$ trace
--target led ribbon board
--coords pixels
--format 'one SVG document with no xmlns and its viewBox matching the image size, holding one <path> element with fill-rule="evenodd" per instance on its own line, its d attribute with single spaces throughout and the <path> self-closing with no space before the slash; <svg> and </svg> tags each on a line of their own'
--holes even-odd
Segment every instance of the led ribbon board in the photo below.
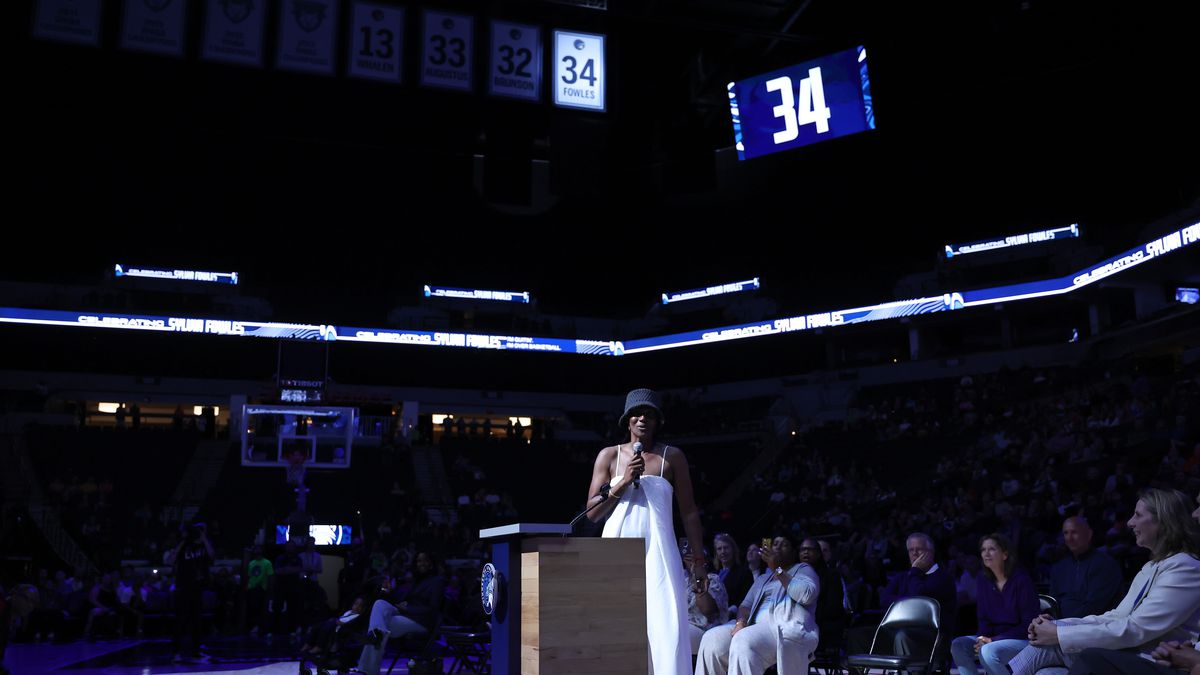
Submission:
<svg viewBox="0 0 1200 675">
<path fill-rule="evenodd" d="M 403 345 L 476 348 L 503 351 L 533 351 L 601 355 L 620 355 L 625 352 L 621 341 L 607 341 L 495 335 L 372 328 L 342 327 L 330 325 L 296 324 L 139 315 L 92 313 L 0 307 L 0 323 L 9 323 L 46 326 L 120 329 L 170 333 L 183 333 L 256 337 L 279 339 L 340 341 Z"/>
<path fill-rule="evenodd" d="M 192 281 L 238 285 L 238 272 L 216 272 L 128 266 L 117 264 L 114 267 L 114 276 L 119 278 L 124 277 L 150 278 L 163 280 Z"/>
<path fill-rule="evenodd" d="M 0 307 L 0 323 L 71 327 L 106 328 L 163 332 L 261 337 L 487 349 L 502 351 L 533 351 L 614 356 L 755 337 L 891 319 L 957 309 L 1064 294 L 1115 275 L 1156 258 L 1200 242 L 1200 222 L 1185 227 L 1083 269 L 1073 275 L 1050 279 L 885 303 L 854 308 L 628 341 L 570 339 L 345 327 L 322 324 L 296 324 L 137 315 L 92 313 Z"/>
<path fill-rule="evenodd" d="M 760 289 L 759 277 L 751 280 L 731 283 L 699 289 L 670 293 L 661 293 L 662 305 L 688 300 L 697 299 L 719 295 Z"/>
<path fill-rule="evenodd" d="M 340 341 L 448 347 L 460 347 L 506 351 L 531 351 L 599 355 L 622 355 L 625 350 L 621 341 L 605 341 L 477 334 L 365 328 L 338 327 L 336 339 Z"/>
<path fill-rule="evenodd" d="M 962 294 L 954 293 L 936 297 L 928 297 L 880 304 L 852 309 L 777 319 L 762 322 L 721 327 L 664 336 L 625 341 L 625 350 L 628 354 L 771 335 L 889 319 L 961 308 L 962 304 Z"/>
<path fill-rule="evenodd" d="M 335 326 L 177 317 L 77 312 L 54 310 L 37 310 L 18 308 L 0 308 L 0 323 L 13 323 L 49 326 L 124 329 L 156 332 L 243 336 L 283 339 L 314 340 L 331 340 L 336 338 Z"/>
<path fill-rule="evenodd" d="M 1122 272 L 1136 266 L 1200 241 L 1200 222 L 1168 234 L 1088 267 L 1075 274 L 1053 279 L 981 289 L 963 293 L 964 305 L 968 307 L 1064 294 Z"/>
<path fill-rule="evenodd" d="M 949 244 L 944 247 L 944 254 L 947 259 L 962 255 L 1027 245 L 1062 239 L 1079 237 L 1079 229 L 1077 223 L 1071 225 L 1053 229 L 1037 231 L 1023 234 L 985 240 L 964 244 Z"/>
<path fill-rule="evenodd" d="M 528 304 L 531 300 L 530 292 L 500 291 L 457 288 L 423 285 L 423 296 L 427 298 L 433 297 L 472 300 L 478 300 L 512 302 Z"/>
<path fill-rule="evenodd" d="M 960 292 L 947 293 L 939 297 L 926 297 L 842 310 L 642 339 L 626 341 L 624 345 L 627 354 L 823 328 L 891 319 L 969 307 L 1064 294 L 1122 272 L 1135 266 L 1200 241 L 1200 222 L 1171 233 L 1084 269 L 1073 275 L 1053 279 Z"/>
<path fill-rule="evenodd" d="M 836 53 L 779 70 L 727 84 L 737 155 L 742 160 L 792 149 L 830 139 L 866 131 L 875 127 L 865 48 L 861 47 Z"/>
</svg>

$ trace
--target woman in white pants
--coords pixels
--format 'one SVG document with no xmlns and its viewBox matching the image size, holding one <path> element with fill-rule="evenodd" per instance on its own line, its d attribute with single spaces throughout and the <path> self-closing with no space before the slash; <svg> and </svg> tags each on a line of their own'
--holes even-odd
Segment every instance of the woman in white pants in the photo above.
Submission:
<svg viewBox="0 0 1200 675">
<path fill-rule="evenodd" d="M 696 675 L 761 675 L 769 666 L 776 665 L 779 675 L 806 675 L 811 655 L 817 646 L 819 636 L 814 610 L 820 588 L 817 574 L 810 565 L 797 562 L 798 550 L 790 536 L 776 536 L 771 549 L 762 549 L 761 556 L 771 572 L 756 579 L 739 608 L 736 622 L 710 629 L 704 634 L 697 659 Z"/>
</svg>

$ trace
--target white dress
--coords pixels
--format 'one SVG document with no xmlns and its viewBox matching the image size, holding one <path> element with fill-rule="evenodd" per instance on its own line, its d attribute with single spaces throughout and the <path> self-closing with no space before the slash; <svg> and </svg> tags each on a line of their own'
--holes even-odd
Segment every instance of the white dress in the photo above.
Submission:
<svg viewBox="0 0 1200 675">
<path fill-rule="evenodd" d="M 643 475 L 640 479 L 640 489 L 628 486 L 604 526 L 602 536 L 606 538 L 643 538 L 645 542 L 647 617 L 647 626 L 650 655 L 650 674 L 655 675 L 686 675 L 691 673 L 690 642 L 686 633 L 688 625 L 686 610 L 685 585 L 682 563 L 673 528 L 673 485 L 662 476 Z M 617 475 L 620 476 L 620 453 L 618 448 Z"/>
</svg>

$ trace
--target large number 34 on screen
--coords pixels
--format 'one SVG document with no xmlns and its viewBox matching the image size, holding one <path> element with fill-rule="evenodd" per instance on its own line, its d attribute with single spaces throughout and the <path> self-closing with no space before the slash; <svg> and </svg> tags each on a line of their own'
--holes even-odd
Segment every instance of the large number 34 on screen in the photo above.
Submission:
<svg viewBox="0 0 1200 675">
<path fill-rule="evenodd" d="M 832 113 L 826 105 L 820 66 L 808 69 L 808 77 L 799 81 L 799 92 L 797 97 L 790 77 L 783 76 L 768 80 L 765 84 L 767 92 L 779 91 L 781 103 L 773 108 L 774 116 L 783 119 L 784 126 L 783 130 L 773 133 L 774 144 L 786 143 L 799 137 L 800 126 L 814 123 L 817 134 L 829 132 L 828 121 Z"/>
</svg>

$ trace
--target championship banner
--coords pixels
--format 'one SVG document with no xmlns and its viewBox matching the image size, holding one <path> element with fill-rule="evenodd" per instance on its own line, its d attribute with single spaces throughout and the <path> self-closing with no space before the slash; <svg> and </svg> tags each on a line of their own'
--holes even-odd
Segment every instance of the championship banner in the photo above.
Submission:
<svg viewBox="0 0 1200 675">
<path fill-rule="evenodd" d="M 280 19 L 279 43 L 276 66 L 284 70 L 330 75 L 334 74 L 334 42 L 336 34 L 338 7 L 336 0 L 283 0 Z"/>
<path fill-rule="evenodd" d="M 182 57 L 184 52 L 184 30 L 187 6 L 187 0 L 126 0 L 122 22 L 121 39 L 121 47 L 127 50 L 148 52 L 171 56 Z"/>
<path fill-rule="evenodd" d="M 35 12 L 32 35 L 41 39 L 93 46 L 99 46 L 100 32 L 101 0 L 38 0 Z"/>
<path fill-rule="evenodd" d="M 206 60 L 262 67 L 263 63 L 263 31 L 265 23 L 265 0 L 207 0 L 204 32 L 200 56 Z"/>
</svg>

